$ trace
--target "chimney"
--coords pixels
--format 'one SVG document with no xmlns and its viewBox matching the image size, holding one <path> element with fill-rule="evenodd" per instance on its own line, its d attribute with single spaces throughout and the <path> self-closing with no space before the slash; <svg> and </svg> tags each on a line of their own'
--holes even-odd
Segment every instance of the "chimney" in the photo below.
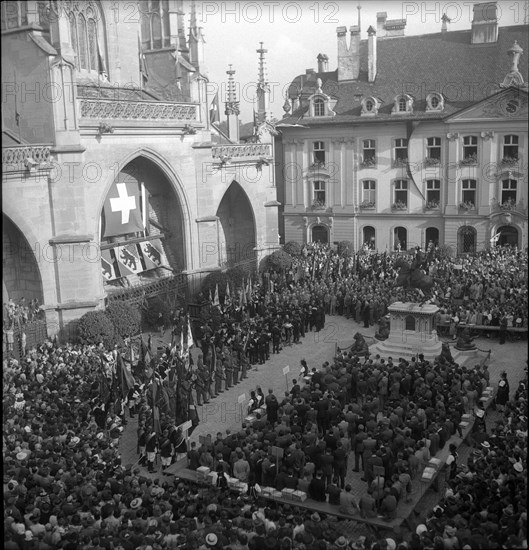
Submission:
<svg viewBox="0 0 529 550">
<path fill-rule="evenodd" d="M 350 56 L 352 57 L 352 61 L 353 79 L 356 80 L 358 79 L 360 70 L 360 26 L 351 26 L 350 29 L 351 40 L 350 41 Z"/>
<path fill-rule="evenodd" d="M 233 76 L 235 73 L 230 63 L 229 70 L 225 72 L 228 76 L 227 91 L 227 100 L 225 104 L 225 113 L 227 117 L 228 135 L 230 139 L 235 143 L 239 143 L 239 112 L 240 114 L 239 103 L 236 97 L 236 87 Z"/>
<path fill-rule="evenodd" d="M 360 44 L 360 30 L 358 26 L 350 26 L 350 32 L 351 38 L 349 48 L 347 45 L 347 37 L 346 39 L 347 30 L 345 26 L 337 27 L 338 49 L 338 81 L 349 80 L 354 80 L 358 79 L 360 64 L 359 56 Z"/>
<path fill-rule="evenodd" d="M 378 38 L 383 38 L 386 34 L 385 29 L 385 25 L 387 18 L 387 12 L 379 12 L 376 14 L 377 20 L 377 34 Z"/>
<path fill-rule="evenodd" d="M 486 2 L 488 3 L 475 4 L 473 8 L 472 33 L 471 44 L 480 44 L 493 43 L 497 42 L 498 36 L 497 2 Z"/>
<path fill-rule="evenodd" d="M 448 31 L 448 28 L 447 23 L 449 23 L 451 22 L 450 18 L 445 14 L 447 13 L 443 13 L 442 18 L 442 23 L 441 32 L 444 33 Z"/>
<path fill-rule="evenodd" d="M 374 82 L 376 77 L 377 69 L 377 44 L 376 42 L 377 38 L 375 29 L 371 26 L 367 30 L 368 36 L 368 82 Z"/>
<path fill-rule="evenodd" d="M 384 25 L 385 31 L 385 37 L 389 38 L 394 37 L 399 37 L 404 36 L 404 30 L 407 22 L 406 19 L 397 19 L 393 20 L 387 20 Z"/>
<path fill-rule="evenodd" d="M 325 72 L 329 71 L 328 70 L 328 56 L 320 53 L 317 57 L 318 67 L 318 73 Z"/>
</svg>

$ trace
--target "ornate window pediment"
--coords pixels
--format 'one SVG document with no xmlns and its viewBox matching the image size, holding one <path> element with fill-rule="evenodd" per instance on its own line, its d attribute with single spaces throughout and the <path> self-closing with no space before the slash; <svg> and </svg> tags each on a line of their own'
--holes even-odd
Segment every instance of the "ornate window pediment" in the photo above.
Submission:
<svg viewBox="0 0 529 550">
<path fill-rule="evenodd" d="M 444 97 L 439 93 L 435 92 L 429 94 L 426 99 L 427 105 L 426 112 L 440 112 L 444 110 Z"/>
<path fill-rule="evenodd" d="M 394 105 L 392 110 L 392 114 L 395 115 L 404 114 L 408 114 L 413 113 L 413 103 L 414 99 L 408 94 L 398 94 L 394 99 Z"/>
<path fill-rule="evenodd" d="M 378 111 L 381 105 L 380 99 L 371 96 L 370 97 L 366 97 L 362 99 L 361 104 L 362 108 L 361 112 L 361 116 L 373 116 L 378 114 Z"/>
<path fill-rule="evenodd" d="M 317 88 L 314 94 L 313 94 L 308 98 L 309 104 L 309 110 L 308 117 L 328 117 L 337 115 L 332 109 L 336 103 L 336 101 L 322 91 L 322 81 L 318 78 L 316 82 Z"/>
</svg>

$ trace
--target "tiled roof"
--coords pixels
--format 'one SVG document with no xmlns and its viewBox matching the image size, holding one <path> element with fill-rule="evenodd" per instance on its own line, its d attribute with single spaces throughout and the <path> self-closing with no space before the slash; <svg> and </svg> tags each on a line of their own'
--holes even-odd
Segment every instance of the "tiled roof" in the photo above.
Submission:
<svg viewBox="0 0 529 550">
<path fill-rule="evenodd" d="M 374 83 L 367 82 L 367 41 L 363 40 L 360 45 L 360 75 L 357 81 L 337 82 L 337 71 L 300 75 L 295 78 L 289 88 L 289 96 L 295 98 L 297 89 L 303 84 L 300 108 L 281 120 L 279 124 L 307 123 L 308 105 L 306 99 L 315 92 L 318 77 L 323 81 L 322 91 L 338 101 L 334 108 L 336 116 L 332 118 L 310 118 L 310 125 L 334 123 L 348 123 L 360 120 L 372 122 L 398 119 L 396 115 L 391 115 L 394 99 L 399 93 L 407 93 L 414 98 L 413 114 L 397 115 L 401 118 L 425 119 L 446 117 L 497 92 L 500 84 L 510 69 L 510 62 L 507 51 L 516 40 L 524 51 L 520 59 L 519 69 L 526 83 L 528 79 L 528 69 L 529 43 L 526 26 L 500 27 L 497 42 L 492 44 L 471 45 L 471 30 L 402 37 L 379 39 L 377 43 L 377 75 Z M 440 113 L 426 112 L 426 95 L 435 91 L 442 93 L 445 98 L 445 110 Z M 362 98 L 372 96 L 380 100 L 381 106 L 376 117 L 360 117 Z"/>
</svg>

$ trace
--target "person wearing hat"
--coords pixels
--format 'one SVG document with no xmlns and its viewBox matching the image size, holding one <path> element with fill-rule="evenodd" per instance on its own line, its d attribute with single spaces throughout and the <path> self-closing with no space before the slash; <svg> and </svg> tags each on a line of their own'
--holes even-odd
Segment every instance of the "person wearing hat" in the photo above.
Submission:
<svg viewBox="0 0 529 550">
<path fill-rule="evenodd" d="M 334 541 L 334 546 L 330 548 L 335 548 L 344 549 L 348 547 L 349 542 L 343 535 L 339 537 Z"/>
<path fill-rule="evenodd" d="M 458 456 L 456 444 L 451 443 L 449 446 L 449 454 L 447 458 L 445 463 L 446 471 L 446 480 L 448 481 L 452 480 L 456 477 L 457 473 L 457 460 Z"/>
<path fill-rule="evenodd" d="M 498 411 L 503 412 L 505 405 L 509 399 L 510 388 L 509 383 L 507 378 L 507 374 L 505 371 L 501 373 L 501 378 L 498 384 L 498 387 L 495 399 L 495 405 Z"/>
</svg>

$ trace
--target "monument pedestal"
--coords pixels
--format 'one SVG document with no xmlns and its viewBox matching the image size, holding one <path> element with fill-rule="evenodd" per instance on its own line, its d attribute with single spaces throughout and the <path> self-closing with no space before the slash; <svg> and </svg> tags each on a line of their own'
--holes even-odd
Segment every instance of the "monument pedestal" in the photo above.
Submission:
<svg viewBox="0 0 529 550">
<path fill-rule="evenodd" d="M 431 361 L 437 356 L 441 354 L 442 343 L 439 339 L 436 330 L 436 324 L 435 315 L 439 309 L 436 305 L 428 304 L 421 305 L 414 303 L 395 302 L 388 308 L 390 317 L 390 333 L 388 339 L 376 343 L 370 346 L 370 354 L 375 355 L 377 354 L 386 359 L 390 356 L 395 360 L 401 357 L 408 359 L 419 354 L 423 354 L 426 360 Z"/>
</svg>

